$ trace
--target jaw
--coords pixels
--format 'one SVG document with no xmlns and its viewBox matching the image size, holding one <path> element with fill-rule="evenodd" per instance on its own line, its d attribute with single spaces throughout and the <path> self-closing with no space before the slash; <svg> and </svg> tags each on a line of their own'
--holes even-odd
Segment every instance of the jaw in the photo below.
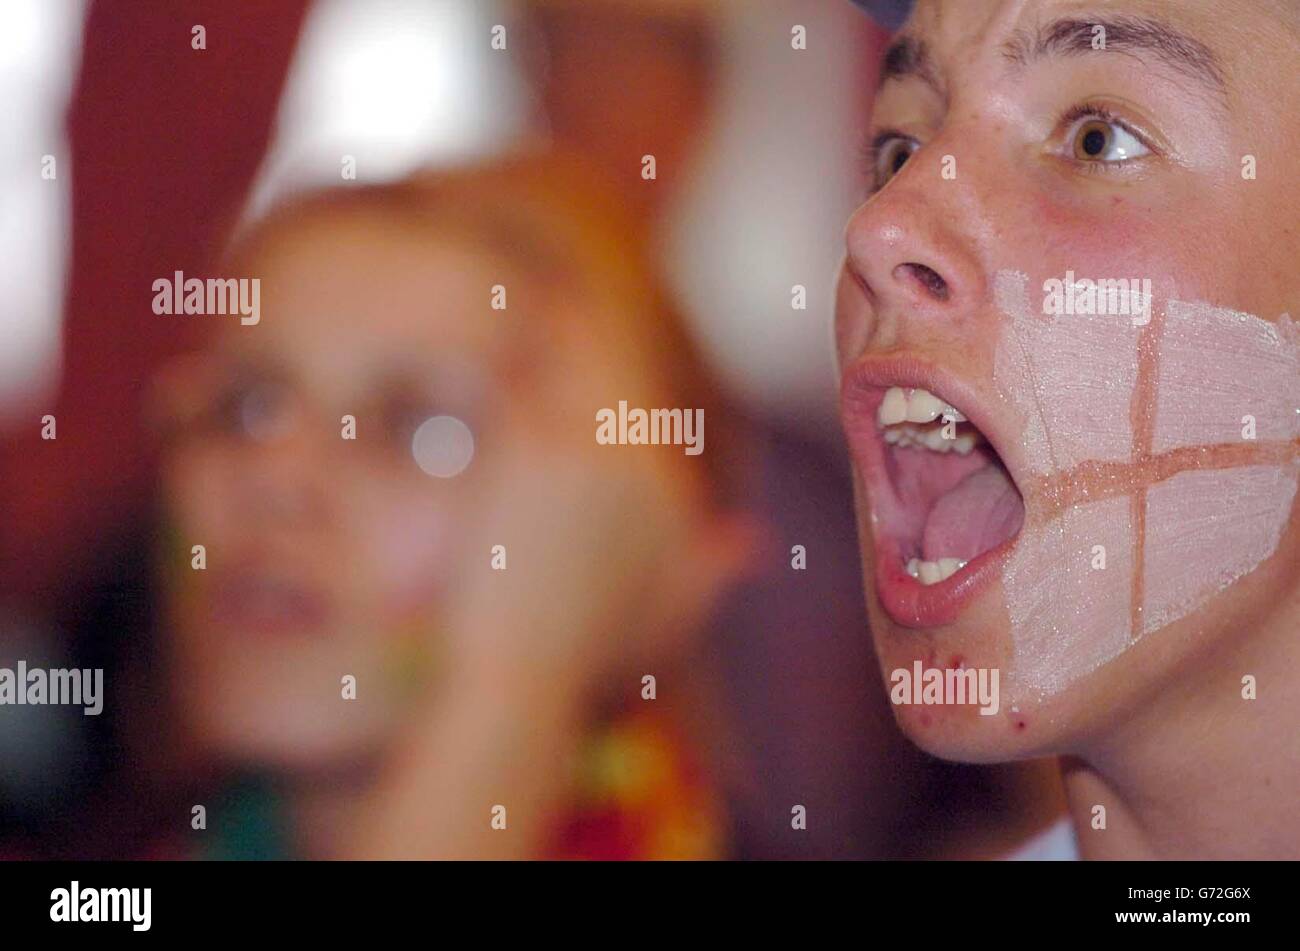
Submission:
<svg viewBox="0 0 1300 951">
<path fill-rule="evenodd" d="M 988 764 L 1037 758 L 1077 749 L 1091 716 L 1084 717 L 1078 696 L 1086 687 L 1082 683 L 1056 697 L 1024 688 L 1015 681 L 1013 666 L 1014 646 L 1002 579 L 997 572 L 966 602 L 958 615 L 947 622 L 921 627 L 900 623 L 884 608 L 875 582 L 879 558 L 872 530 L 872 515 L 862 474 L 855 467 L 854 492 L 868 619 L 887 697 L 892 686 L 891 675 L 898 670 L 912 671 L 917 662 L 926 670 L 997 669 L 1000 675 L 1000 709 L 995 716 L 982 716 L 976 706 L 889 704 L 896 721 L 910 741 L 933 756 L 956 762 Z"/>
</svg>

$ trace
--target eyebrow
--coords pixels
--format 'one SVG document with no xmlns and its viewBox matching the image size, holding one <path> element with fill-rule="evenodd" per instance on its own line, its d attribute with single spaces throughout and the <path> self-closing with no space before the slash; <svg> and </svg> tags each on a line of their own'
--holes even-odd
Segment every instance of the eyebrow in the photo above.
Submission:
<svg viewBox="0 0 1300 951">
<path fill-rule="evenodd" d="M 1226 96 L 1227 86 L 1222 66 L 1212 50 L 1203 43 L 1157 20 L 1129 15 L 1113 15 L 1092 17 L 1059 19 L 1036 30 L 1019 30 L 1001 46 L 1004 59 L 1020 68 L 1045 57 L 1080 55 L 1098 52 L 1092 46 L 1096 26 L 1104 27 L 1105 50 L 1129 54 L 1141 59 L 1144 53 L 1152 54 L 1168 65 L 1194 80 L 1219 97 Z M 920 79 L 946 100 L 946 92 L 939 70 L 924 41 L 912 36 L 902 35 L 890 46 L 883 60 L 880 82 L 910 78 Z"/>
<path fill-rule="evenodd" d="M 1143 54 L 1150 54 L 1217 95 L 1226 95 L 1227 86 L 1222 66 L 1213 51 L 1203 43 L 1157 20 L 1129 15 L 1075 17 L 1057 20 L 1034 31 L 1019 30 L 1002 47 L 1004 59 L 1019 67 L 1045 57 L 1079 55 L 1097 52 L 1093 46 L 1096 27 L 1104 28 L 1105 52 L 1116 51 L 1143 59 Z"/>
<path fill-rule="evenodd" d="M 924 82 L 943 98 L 947 98 L 945 90 L 934 61 L 924 41 L 912 36 L 902 35 L 891 44 L 883 58 L 880 80 L 881 85 L 890 80 L 901 80 L 907 78 L 917 78 Z"/>
</svg>

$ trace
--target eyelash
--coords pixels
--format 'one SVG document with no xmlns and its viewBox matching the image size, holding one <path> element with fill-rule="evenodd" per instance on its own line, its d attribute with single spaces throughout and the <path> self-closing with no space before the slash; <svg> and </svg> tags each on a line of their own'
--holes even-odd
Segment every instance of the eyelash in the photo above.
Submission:
<svg viewBox="0 0 1300 951">
<path fill-rule="evenodd" d="M 1104 106 L 1096 103 L 1083 103 L 1070 108 L 1057 121 L 1056 130 L 1068 130 L 1082 119 L 1093 119 L 1114 125 L 1135 138 L 1152 154 L 1160 154 L 1148 137 Z M 863 159 L 871 184 L 869 195 L 878 191 L 887 183 L 880 180 L 879 160 L 885 148 L 896 140 L 909 141 L 919 148 L 921 143 L 899 131 L 892 129 L 884 129 L 877 133 L 863 148 Z M 1141 159 L 1128 159 L 1106 162 L 1080 160 L 1066 155 L 1065 160 L 1075 167 L 1091 174 L 1113 174 L 1119 169 Z"/>
<path fill-rule="evenodd" d="M 881 189 L 885 183 L 880 181 L 879 166 L 880 156 L 886 146 L 895 140 L 906 140 L 911 141 L 919 147 L 919 143 L 899 131 L 892 129 L 883 129 L 863 145 L 862 158 L 870 184 L 869 194 L 873 194 Z"/>
<path fill-rule="evenodd" d="M 1146 135 L 1103 105 L 1094 103 L 1084 103 L 1071 108 L 1058 121 L 1057 129 L 1064 128 L 1069 132 L 1080 120 L 1092 119 L 1114 125 L 1134 138 L 1153 155 L 1159 154 L 1159 150 Z M 1085 161 L 1068 156 L 1067 160 L 1076 167 L 1093 174 L 1113 174 L 1122 168 L 1140 160 L 1146 156 L 1107 162 Z"/>
</svg>

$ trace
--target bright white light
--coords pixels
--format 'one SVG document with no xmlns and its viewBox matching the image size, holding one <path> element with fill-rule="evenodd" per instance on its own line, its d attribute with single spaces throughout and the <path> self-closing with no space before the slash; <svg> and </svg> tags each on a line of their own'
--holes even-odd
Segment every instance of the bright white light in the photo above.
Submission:
<svg viewBox="0 0 1300 951">
<path fill-rule="evenodd" d="M 706 354 L 743 399 L 775 415 L 806 423 L 813 418 L 834 433 L 834 365 L 829 330 L 836 267 L 843 254 L 843 225 L 858 202 L 855 136 L 862 126 L 859 58 L 867 25 L 849 3 L 813 4 L 799 14 L 818 50 L 816 55 L 795 54 L 770 39 L 778 31 L 788 32 L 789 4 L 724 3 L 716 118 L 691 177 L 675 200 L 673 224 L 665 241 L 666 268 Z M 792 310 L 792 287 L 799 283 L 807 289 L 806 311 Z"/>
<path fill-rule="evenodd" d="M 0 48 L 0 148 L 0 312 L 0 411 L 14 413 L 51 393 L 58 383 L 60 330 L 70 223 L 69 199 L 72 168 L 63 126 L 69 94 L 80 59 L 80 46 L 85 0 L 8 0 L 0 14 L 4 38 Z M 54 179 L 42 178 L 43 156 L 54 156 Z"/>
<path fill-rule="evenodd" d="M 412 442 L 412 453 L 417 463 L 424 472 L 437 478 L 452 478 L 464 471 L 472 460 L 474 453 L 474 439 L 471 431 L 465 423 L 455 417 L 439 416 L 426 420 L 415 432 Z"/>
<path fill-rule="evenodd" d="M 281 107 L 276 137 L 249 210 L 256 215 L 287 191 L 330 184 L 348 185 L 342 176 L 343 156 L 355 158 L 357 183 L 396 179 L 430 162 L 485 153 L 501 146 L 522 129 L 525 103 L 522 81 L 511 55 L 490 49 L 490 29 L 503 19 L 493 15 L 495 4 L 472 0 L 318 0 L 306 23 Z"/>
</svg>

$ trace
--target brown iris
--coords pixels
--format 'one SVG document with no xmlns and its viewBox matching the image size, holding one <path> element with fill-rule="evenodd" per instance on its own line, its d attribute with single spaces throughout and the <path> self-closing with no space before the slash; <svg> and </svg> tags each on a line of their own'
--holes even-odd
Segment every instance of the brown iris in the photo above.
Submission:
<svg viewBox="0 0 1300 951">
<path fill-rule="evenodd" d="M 1096 120 L 1085 123 L 1077 130 L 1074 140 L 1074 147 L 1075 157 L 1082 160 L 1096 160 L 1104 156 L 1108 150 L 1113 137 L 1110 124 L 1104 121 Z"/>
</svg>

